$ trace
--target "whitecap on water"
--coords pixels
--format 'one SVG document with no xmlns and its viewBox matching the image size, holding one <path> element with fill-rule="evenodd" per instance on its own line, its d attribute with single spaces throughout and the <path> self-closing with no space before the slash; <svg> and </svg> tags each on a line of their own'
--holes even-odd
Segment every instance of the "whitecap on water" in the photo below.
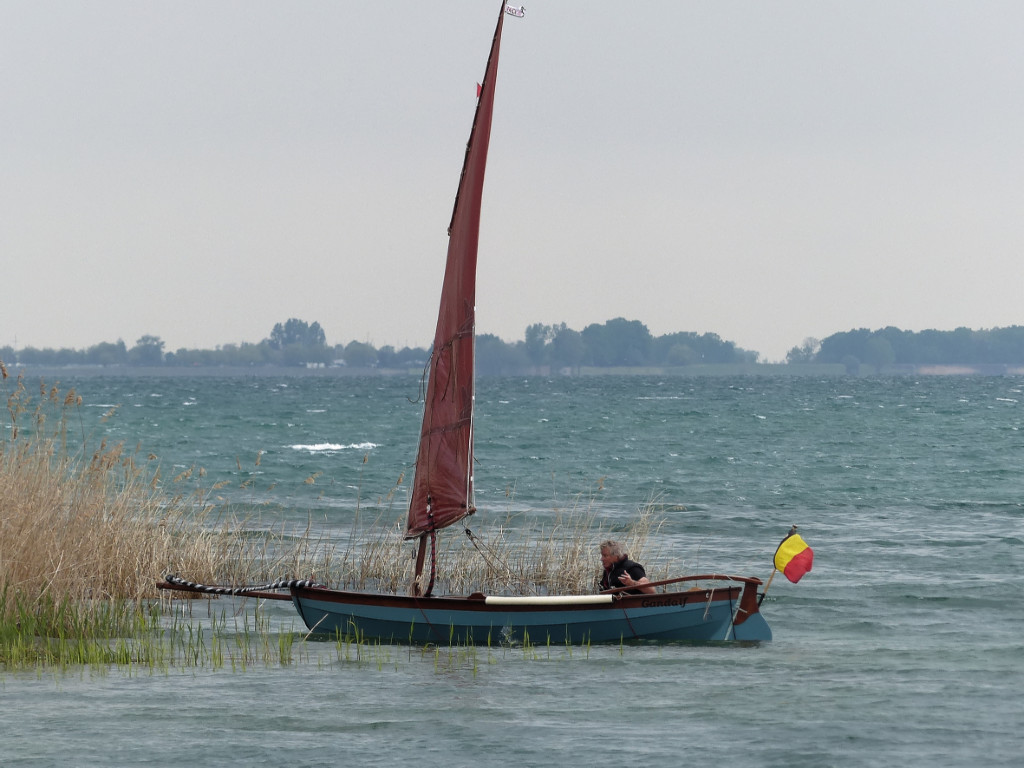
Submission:
<svg viewBox="0 0 1024 768">
<path fill-rule="evenodd" d="M 378 447 L 378 444 L 368 442 L 345 444 L 328 443 L 309 444 L 296 444 L 288 446 L 294 450 L 307 451 L 311 453 L 340 451 L 345 450 L 370 450 Z"/>
</svg>

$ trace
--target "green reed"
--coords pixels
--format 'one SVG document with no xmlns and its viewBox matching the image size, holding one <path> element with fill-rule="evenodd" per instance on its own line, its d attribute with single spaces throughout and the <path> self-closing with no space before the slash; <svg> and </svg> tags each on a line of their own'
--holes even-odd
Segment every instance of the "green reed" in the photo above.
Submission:
<svg viewBox="0 0 1024 768">
<path fill-rule="evenodd" d="M 481 668 L 505 661 L 558 662 L 590 657 L 590 643 L 557 645 L 547 640 L 539 644 L 526 635 L 520 643 L 479 645 L 462 641 L 453 634 L 448 644 L 388 644 L 354 630 L 329 636 L 309 636 L 295 626 L 295 621 L 273 618 L 259 602 L 239 599 L 175 601 L 174 607 L 107 601 L 86 614 L 69 604 L 49 601 L 26 604 L 6 591 L 0 594 L 0 607 L 7 618 L 0 620 L 0 674 L 29 671 L 66 673 L 84 669 L 101 676 L 116 671 L 129 676 L 178 673 L 193 670 L 242 672 L 295 665 L 337 666 L 396 671 L 404 664 L 429 664 L 436 674 L 479 674 Z"/>
</svg>

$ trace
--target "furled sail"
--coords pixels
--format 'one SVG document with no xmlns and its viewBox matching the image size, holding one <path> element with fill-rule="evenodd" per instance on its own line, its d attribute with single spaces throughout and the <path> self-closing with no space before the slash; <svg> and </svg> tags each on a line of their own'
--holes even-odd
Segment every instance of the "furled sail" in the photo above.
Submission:
<svg viewBox="0 0 1024 768">
<path fill-rule="evenodd" d="M 424 412 L 405 537 L 411 538 L 448 526 L 473 512 L 473 426 L 476 270 L 482 193 L 490 133 L 503 18 L 503 11 L 498 19 L 467 148 L 450 226 L 446 266 L 426 389 Z"/>
</svg>

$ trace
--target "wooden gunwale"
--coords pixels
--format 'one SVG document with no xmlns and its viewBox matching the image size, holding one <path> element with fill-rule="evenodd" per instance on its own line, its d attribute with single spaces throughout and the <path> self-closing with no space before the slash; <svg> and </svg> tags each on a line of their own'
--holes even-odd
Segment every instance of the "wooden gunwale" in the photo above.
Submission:
<svg viewBox="0 0 1024 768">
<path fill-rule="evenodd" d="M 697 603 L 727 601 L 739 601 L 740 608 L 736 620 L 737 625 L 757 611 L 756 590 L 762 583 L 760 579 L 716 574 L 702 574 L 649 582 L 654 587 L 690 581 L 736 581 L 743 585 L 735 585 L 653 593 L 629 594 L 626 587 L 600 593 L 614 596 L 614 601 L 607 604 L 586 604 L 572 605 L 525 601 L 521 604 L 486 605 L 484 593 L 474 593 L 468 596 L 440 596 L 422 597 L 337 590 L 320 587 L 295 587 L 288 593 L 260 591 L 239 593 L 232 596 L 288 601 L 297 597 L 329 603 L 414 609 L 433 608 L 456 608 L 460 610 L 487 613 L 499 611 L 508 613 L 531 612 L 597 611 L 618 610 L 625 608 L 652 608 L 670 606 L 681 606 Z M 226 593 L 210 592 L 188 586 L 159 581 L 156 586 L 162 590 L 172 590 L 219 597 Z"/>
</svg>

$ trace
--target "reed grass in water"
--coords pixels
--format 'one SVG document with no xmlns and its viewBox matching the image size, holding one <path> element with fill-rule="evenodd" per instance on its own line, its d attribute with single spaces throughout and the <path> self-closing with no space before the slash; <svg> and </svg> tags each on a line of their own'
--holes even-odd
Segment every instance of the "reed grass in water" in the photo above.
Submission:
<svg viewBox="0 0 1024 768">
<path fill-rule="evenodd" d="M 304 546 L 270 547 L 267 538 L 244 535 L 244 522 L 219 514 L 202 492 L 176 493 L 165 490 L 154 458 L 101 440 L 92 448 L 81 417 L 82 397 L 41 382 L 37 393 L 30 391 L 23 376 L 13 382 L 0 362 L 0 381 L 8 410 L 0 434 L 0 665 L 99 663 L 110 658 L 113 639 L 138 636 L 157 628 L 158 620 L 152 609 L 156 581 L 169 569 L 208 582 L 244 583 L 253 572 L 302 566 Z M 271 552 L 283 554 L 284 562 L 274 562 Z"/>
<path fill-rule="evenodd" d="M 201 468 L 188 469 L 163 482 L 156 457 L 86 435 L 78 393 L 40 382 L 37 394 L 30 391 L 23 376 L 12 382 L 0 361 L 7 415 L 0 438 L 0 667 L 123 665 L 157 669 L 196 664 L 237 669 L 256 663 L 290 663 L 297 632 L 271 630 L 252 600 L 253 618 L 238 629 L 238 618 L 194 624 L 190 612 L 193 601 L 156 598 L 155 582 L 168 571 L 208 584 L 241 585 L 266 582 L 285 576 L 312 578 L 339 588 L 406 593 L 412 577 L 414 544 L 402 541 L 404 511 L 397 520 L 394 491 L 368 510 L 359 503 L 353 528 L 342 544 L 307 530 L 268 532 L 230 514 L 230 505 L 214 506 L 206 492 L 192 484 L 204 474 Z M 655 501 L 644 506 L 627 529 L 614 531 L 598 522 L 593 499 L 580 499 L 550 520 L 528 519 L 505 513 L 471 537 L 455 526 L 439 535 L 439 565 L 434 594 L 529 594 L 593 592 L 598 575 L 597 546 L 604 538 L 619 538 L 635 559 L 647 562 L 652 580 L 666 575 L 669 564 L 647 545 L 660 523 Z"/>
<path fill-rule="evenodd" d="M 594 508 L 594 499 L 579 498 L 571 509 L 555 513 L 553 519 L 503 513 L 479 530 L 453 526 L 438 534 L 438 566 L 433 594 L 468 594 L 475 591 L 502 595 L 589 594 L 595 591 L 601 574 L 598 555 L 598 543 L 611 537 L 620 540 L 632 558 L 645 563 L 651 580 L 669 577 L 675 564 L 650 542 L 663 520 L 657 499 L 643 505 L 625 528 L 613 528 L 600 520 Z M 406 593 L 413 577 L 415 546 L 402 540 L 404 516 L 388 525 L 380 516 L 364 528 L 357 520 L 346 546 L 334 548 L 324 565 L 333 587 L 396 593 Z"/>
</svg>

